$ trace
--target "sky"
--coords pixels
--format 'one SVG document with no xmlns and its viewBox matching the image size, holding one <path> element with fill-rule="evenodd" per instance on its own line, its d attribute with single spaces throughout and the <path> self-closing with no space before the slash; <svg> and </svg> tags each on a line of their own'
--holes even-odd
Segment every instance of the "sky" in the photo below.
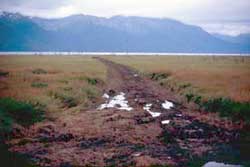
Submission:
<svg viewBox="0 0 250 167">
<path fill-rule="evenodd" d="M 19 12 L 26 15 L 52 18 L 63 17 L 74 14 L 85 14 L 106 17 L 110 17 L 115 15 L 138 16 L 169 18 L 180 20 L 186 23 L 199 25 L 211 33 L 219 33 L 233 35 L 237 35 L 241 33 L 250 33 L 250 0 L 101 0 L 28 0 L 0 0 L 0 11 Z"/>
</svg>

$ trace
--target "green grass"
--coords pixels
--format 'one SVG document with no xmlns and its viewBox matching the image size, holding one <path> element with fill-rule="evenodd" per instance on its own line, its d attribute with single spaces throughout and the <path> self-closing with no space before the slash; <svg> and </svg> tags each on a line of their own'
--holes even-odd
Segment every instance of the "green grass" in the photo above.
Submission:
<svg viewBox="0 0 250 167">
<path fill-rule="evenodd" d="M 193 102 L 201 109 L 204 111 L 209 112 L 219 113 L 220 116 L 229 118 L 234 121 L 243 121 L 247 124 L 250 124 L 250 103 L 248 102 L 237 102 L 232 100 L 228 98 L 221 98 L 223 97 L 217 98 L 211 98 L 207 100 L 203 100 L 205 99 L 202 96 L 193 94 L 191 93 L 189 93 L 185 95 L 185 96 L 188 103 Z"/>
<path fill-rule="evenodd" d="M 0 108 L 0 132 L 4 133 L 8 133 L 11 132 L 12 129 L 13 119 L 9 116 L 7 114 L 4 110 Z"/>
<path fill-rule="evenodd" d="M 47 71 L 43 69 L 39 68 L 37 69 L 35 69 L 31 72 L 34 74 L 47 74 Z"/>
<path fill-rule="evenodd" d="M 38 88 L 44 88 L 48 87 L 48 84 L 47 83 L 39 82 L 33 82 L 31 85 L 31 87 Z"/>
<path fill-rule="evenodd" d="M 71 87 L 64 87 L 63 90 L 66 91 L 72 91 L 74 89 Z"/>
<path fill-rule="evenodd" d="M 149 74 L 151 80 L 158 81 L 164 79 L 165 79 L 170 76 L 170 74 L 164 73 L 151 73 L 153 74 Z"/>
<path fill-rule="evenodd" d="M 59 99 L 61 102 L 62 104 L 63 102 L 63 107 L 66 107 L 71 108 L 77 106 L 78 102 L 75 98 L 69 95 L 61 93 L 55 92 L 49 92 L 49 96 L 50 96 L 55 99 Z"/>
<path fill-rule="evenodd" d="M 9 72 L 0 70 L 0 77 L 5 77 L 9 75 Z"/>
<path fill-rule="evenodd" d="M 194 94 L 190 93 L 189 93 L 185 95 L 186 98 L 188 103 L 192 101 L 195 96 Z"/>
<path fill-rule="evenodd" d="M 250 133 L 249 129 L 243 129 L 245 130 L 241 130 L 240 133 L 240 140 L 237 144 L 239 148 L 241 157 L 243 160 L 248 161 L 248 166 L 250 166 L 250 161 L 249 157 L 250 153 Z"/>
<path fill-rule="evenodd" d="M 99 96 L 99 92 L 93 88 L 86 88 L 88 89 L 85 88 L 84 90 L 86 93 L 87 98 L 90 99 L 94 99 L 98 97 Z"/>
<path fill-rule="evenodd" d="M 160 140 L 165 144 L 171 144 L 176 143 L 176 142 L 173 136 L 172 137 L 172 133 L 171 135 L 168 131 L 164 131 L 161 136 Z"/>
<path fill-rule="evenodd" d="M 89 84 L 92 85 L 96 85 L 98 82 L 99 81 L 95 78 L 88 78 L 86 79 Z"/>
<path fill-rule="evenodd" d="M 215 149 L 213 152 L 209 152 L 204 154 L 200 156 L 194 156 L 190 157 L 189 161 L 185 164 L 185 166 L 190 167 L 200 167 L 204 165 L 206 163 L 210 161 L 220 162 L 224 163 L 233 164 L 239 164 L 245 167 L 249 167 L 250 166 L 249 155 L 249 150 L 246 150 L 248 154 L 245 155 L 249 157 L 247 157 L 243 158 L 242 150 L 234 150 L 236 149 L 232 146 L 228 144 L 223 144 L 217 144 L 213 147 L 215 147 Z M 249 149 L 249 145 L 248 143 L 248 147 Z"/>
<path fill-rule="evenodd" d="M 207 161 L 201 158 L 195 158 L 197 159 L 193 159 L 188 162 L 186 166 L 189 167 L 202 167 Z"/>
<path fill-rule="evenodd" d="M 198 109 L 201 109 L 203 104 L 202 97 L 203 96 L 192 94 L 194 93 L 188 93 L 186 94 L 185 95 L 186 99 L 188 103 L 193 102 L 200 108 Z"/>
<path fill-rule="evenodd" d="M 237 102 L 230 100 L 232 99 L 224 98 L 217 98 L 213 99 L 210 99 L 202 104 L 203 107 L 205 111 L 210 112 L 217 112 L 219 113 L 221 117 L 228 117 L 235 121 L 239 121 L 240 120 L 244 121 L 249 124 L 250 122 L 250 103 L 246 102 Z"/>
<path fill-rule="evenodd" d="M 42 109 L 35 106 L 29 103 L 17 101 L 11 98 L 1 98 L 0 101 L 0 126 L 1 132 L 10 132 L 12 129 L 13 122 L 19 124 L 23 126 L 28 126 L 44 119 L 44 117 Z"/>
</svg>

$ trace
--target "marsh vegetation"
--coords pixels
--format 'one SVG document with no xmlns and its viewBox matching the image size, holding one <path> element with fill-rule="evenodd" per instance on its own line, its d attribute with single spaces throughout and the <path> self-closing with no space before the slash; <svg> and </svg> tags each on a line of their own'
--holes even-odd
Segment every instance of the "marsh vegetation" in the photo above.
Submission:
<svg viewBox="0 0 250 167">
<path fill-rule="evenodd" d="M 211 57 L 153 56 L 107 56 L 103 58 L 95 58 L 88 56 L 64 56 L 60 57 L 54 56 L 0 56 L 0 127 L 2 135 L 14 135 L 13 139 L 7 139 L 12 151 L 27 154 L 32 157 L 35 163 L 44 166 L 49 165 L 60 166 L 67 165 L 76 166 L 81 164 L 90 165 L 98 164 L 102 166 L 130 165 L 143 164 L 157 166 L 200 166 L 211 160 L 222 161 L 249 166 L 249 135 L 248 131 L 250 120 L 250 57 Z M 121 99 L 123 103 L 115 103 L 113 107 L 104 107 L 98 111 L 98 107 L 103 103 L 107 106 L 119 96 L 123 91 Z M 67 162 L 63 160 L 59 161 L 55 160 L 62 156 L 69 158 Z M 167 102 L 172 104 L 166 109 L 161 106 Z M 151 117 L 150 112 L 159 113 L 157 117 Z M 123 111 L 125 105 L 131 107 L 131 110 Z M 55 150 L 66 150 L 63 154 Z M 166 125 L 161 123 L 167 121 Z"/>
</svg>

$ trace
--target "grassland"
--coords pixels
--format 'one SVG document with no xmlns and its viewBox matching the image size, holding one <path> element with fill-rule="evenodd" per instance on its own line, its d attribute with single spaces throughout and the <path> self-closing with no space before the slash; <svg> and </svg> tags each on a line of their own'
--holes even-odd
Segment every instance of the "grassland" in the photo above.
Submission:
<svg viewBox="0 0 250 167">
<path fill-rule="evenodd" d="M 0 97 L 11 97 L 18 100 L 29 102 L 33 104 L 45 107 L 47 111 L 52 112 L 66 110 L 78 111 L 88 107 L 99 100 L 101 96 L 102 86 L 104 86 L 106 78 L 106 67 L 97 60 L 89 56 L 0 56 Z M 130 66 L 137 70 L 142 74 L 158 82 L 165 88 L 177 93 L 182 96 L 183 101 L 189 101 L 189 99 L 196 101 L 212 99 L 221 97 L 230 99 L 237 102 L 250 102 L 250 57 L 214 57 L 204 56 L 200 57 L 196 56 L 106 56 L 104 57 L 116 62 Z"/>
<path fill-rule="evenodd" d="M 134 113 L 143 118 L 140 112 L 127 114 L 126 112 L 115 113 L 114 111 L 92 111 L 80 112 L 76 114 L 71 114 L 92 106 L 96 108 L 98 103 L 101 98 L 102 91 L 108 86 L 108 83 L 116 82 L 120 80 L 127 82 L 122 76 L 129 75 L 133 76 L 134 81 L 130 83 L 139 85 L 134 74 L 124 68 L 113 65 L 113 71 L 115 75 L 110 75 L 107 82 L 107 68 L 109 68 L 109 73 L 112 63 L 107 63 L 105 67 L 101 62 L 88 56 L 0 56 L 0 112 L 2 127 L 8 132 L 13 122 L 21 124 L 28 122 L 26 117 L 31 118 L 30 124 L 44 119 L 44 113 L 58 118 L 57 121 L 53 119 L 42 122 L 34 125 L 35 128 L 42 129 L 41 133 L 37 130 L 38 134 L 34 134 L 33 138 L 44 134 L 42 125 L 44 122 L 44 128 L 54 130 L 51 134 L 51 146 L 57 148 L 51 150 L 57 150 L 62 141 L 64 142 L 71 142 L 71 147 L 67 144 L 67 148 L 61 147 L 62 149 L 67 149 L 76 148 L 77 143 L 82 139 L 82 134 L 92 136 L 96 134 L 98 141 L 100 137 L 101 144 L 95 141 L 86 141 L 87 145 L 96 144 L 99 146 L 106 142 L 102 136 L 112 137 L 112 144 L 121 142 L 114 142 L 113 140 L 123 138 L 130 141 L 130 135 L 121 135 L 117 133 L 117 129 L 121 129 L 122 134 L 126 133 L 131 135 L 135 141 L 148 141 L 144 143 L 150 143 L 151 137 L 161 135 L 157 129 L 162 128 L 158 123 L 148 122 L 149 128 L 142 124 L 131 125 L 131 121 L 136 123 Z M 159 92 L 155 93 L 159 95 L 163 88 L 169 89 L 177 94 L 182 96 L 184 100 L 193 99 L 197 102 L 201 100 L 219 97 L 229 98 L 232 100 L 208 100 L 206 105 L 209 110 L 219 109 L 222 114 L 231 113 L 235 119 L 234 111 L 238 111 L 236 117 L 240 116 L 238 120 L 243 120 L 241 116 L 250 118 L 249 109 L 249 103 L 242 103 L 250 101 L 250 57 L 194 57 L 172 56 L 165 57 L 161 56 L 106 56 L 107 59 L 132 67 L 138 71 L 143 75 L 159 83 L 163 87 L 157 86 Z M 241 152 L 248 156 L 249 140 L 249 132 L 243 128 L 239 144 Z M 203 133 L 219 129 L 217 128 L 209 128 L 203 123 L 199 123 L 198 128 L 204 128 Z M 195 129 L 197 125 L 191 118 L 187 121 L 188 117 L 178 117 L 186 128 L 186 122 L 194 122 Z M 91 156 L 95 154 L 89 154 L 84 151 L 80 154 L 74 154 L 79 156 L 79 161 L 86 156 L 83 155 Z M 144 78 L 140 87 L 134 89 L 141 91 L 145 87 L 144 83 L 148 80 Z M 150 90 L 143 95 L 144 100 L 152 95 Z M 200 134 L 196 136 L 199 140 L 201 136 L 210 140 L 211 136 Z M 40 144 L 46 149 L 50 143 L 44 143 L 44 140 Z M 113 113 L 118 114 L 117 118 L 109 118 Z M 22 113 L 20 118 L 16 117 L 18 113 Z M 70 158 L 73 152 L 69 151 L 68 155 Z M 46 126 L 48 125 L 46 121 L 50 121 L 51 126 Z M 166 138 L 167 144 L 172 141 Z M 120 75 L 116 74 L 117 70 L 120 70 Z M 107 123 L 107 120 L 112 120 L 112 123 Z M 55 138 L 56 134 L 62 138 Z M 133 87 L 127 84 L 128 89 Z M 115 145 L 112 145 L 113 148 L 119 148 Z M 135 126 L 139 131 L 134 131 Z M 176 129 L 180 129 L 177 123 Z M 228 133 L 221 131 L 223 135 Z M 168 137 L 168 133 L 162 135 Z M 109 150 L 103 147 L 104 151 Z M 65 115 L 62 111 L 67 111 Z M 165 129 L 167 133 L 170 129 Z M 97 148 L 93 148 L 94 153 Z M 246 149 L 246 153 L 241 151 Z M 209 160 L 206 159 L 202 164 Z M 5 97 L 11 97 L 15 100 Z M 174 127 L 175 123 L 170 125 Z M 121 121 L 125 121 L 123 125 Z M 68 130 L 69 134 L 64 130 Z M 206 116 L 210 115 L 205 113 Z"/>
<path fill-rule="evenodd" d="M 100 98 L 101 88 L 105 81 L 106 75 L 106 67 L 102 64 L 88 56 L 80 57 L 76 57 L 72 56 L 68 57 L 60 56 L 62 57 L 52 56 L 0 56 L 0 69 L 1 73 L 0 82 L 0 97 L 11 97 L 18 100 L 29 102 L 36 105 L 40 105 L 46 107 L 46 111 L 51 112 L 62 111 L 70 108 L 74 111 L 78 111 L 91 105 Z"/>
<path fill-rule="evenodd" d="M 0 56 L 0 75 L 2 76 L 0 81 L 0 97 L 12 97 L 18 100 L 30 102 L 41 105 L 45 105 L 48 111 L 60 111 L 64 108 L 73 108 L 77 110 L 88 107 L 100 97 L 101 88 L 106 79 L 106 68 L 103 64 L 89 56 Z M 116 62 L 130 66 L 152 79 L 156 80 L 164 87 L 170 89 L 184 97 L 189 95 L 200 96 L 204 99 L 223 97 L 229 98 L 235 101 L 246 102 L 250 102 L 250 57 L 210 57 L 204 56 L 200 57 L 196 56 L 105 56 L 109 59 Z"/>
<path fill-rule="evenodd" d="M 250 57 L 217 57 L 201 56 L 203 57 L 195 56 L 109 56 L 108 58 L 116 62 L 130 66 L 137 70 L 143 74 L 152 77 L 152 73 L 159 74 L 166 74 L 166 77 L 164 77 L 159 80 L 164 87 L 169 88 L 178 93 L 183 94 L 189 94 L 200 95 L 206 99 L 211 98 L 224 97 L 229 98 L 235 101 L 244 102 L 250 102 Z"/>
</svg>

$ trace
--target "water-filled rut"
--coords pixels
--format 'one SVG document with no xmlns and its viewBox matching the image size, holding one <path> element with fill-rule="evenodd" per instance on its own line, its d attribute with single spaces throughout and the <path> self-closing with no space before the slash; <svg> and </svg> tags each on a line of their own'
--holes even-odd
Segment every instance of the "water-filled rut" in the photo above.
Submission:
<svg viewBox="0 0 250 167">
<path fill-rule="evenodd" d="M 171 164 L 175 166 L 186 166 L 190 159 L 212 152 L 215 156 L 209 160 L 217 161 L 216 157 L 217 151 L 221 151 L 220 147 L 223 143 L 227 149 L 230 143 L 238 139 L 238 134 L 237 130 L 231 130 L 201 121 L 198 117 L 188 113 L 196 111 L 190 111 L 187 107 L 180 104 L 177 95 L 170 91 L 163 89 L 160 85 L 141 75 L 136 71 L 126 66 L 112 62 L 106 59 L 100 58 L 96 58 L 107 66 L 108 73 L 106 86 L 103 92 L 103 101 L 91 110 L 84 110 L 78 113 L 61 116 L 55 120 L 38 123 L 28 129 L 22 130 L 16 136 L 13 140 L 9 141 L 12 151 L 18 152 L 29 156 L 37 164 L 41 166 L 65 167 L 72 166 L 84 166 L 88 165 L 97 166 L 149 166 L 153 164 Z"/>
</svg>

